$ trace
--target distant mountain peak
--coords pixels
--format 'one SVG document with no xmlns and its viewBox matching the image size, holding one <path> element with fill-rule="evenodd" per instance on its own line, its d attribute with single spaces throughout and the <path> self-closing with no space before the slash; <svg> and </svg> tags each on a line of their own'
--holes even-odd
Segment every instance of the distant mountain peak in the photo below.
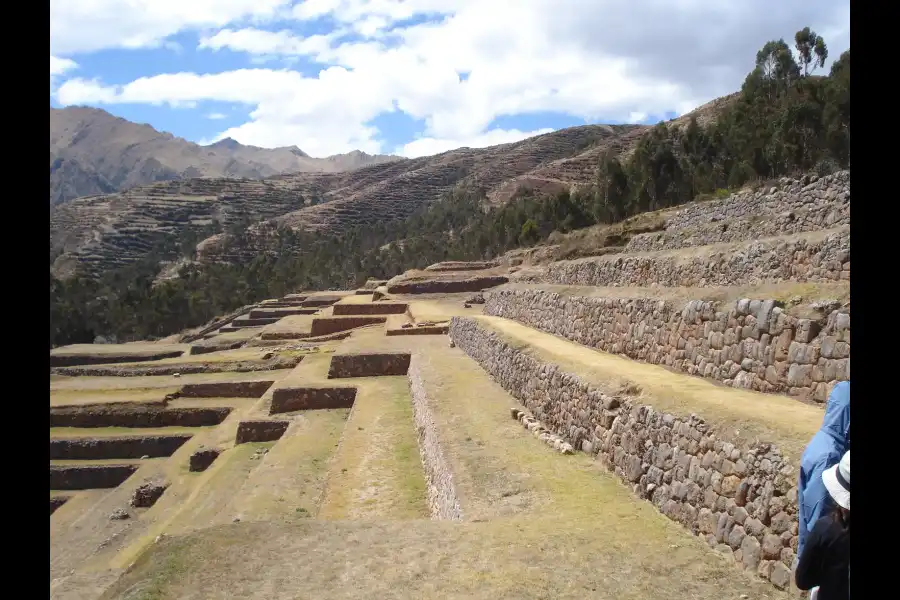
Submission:
<svg viewBox="0 0 900 600">
<path fill-rule="evenodd" d="M 241 144 L 232 138 L 228 137 L 221 140 L 210 145 L 210 147 L 216 148 L 220 148 L 232 150 L 241 146 Z"/>
<path fill-rule="evenodd" d="M 297 157 L 307 158 L 310 156 L 295 145 L 288 147 L 288 150 L 294 155 L 299 156 Z"/>
</svg>

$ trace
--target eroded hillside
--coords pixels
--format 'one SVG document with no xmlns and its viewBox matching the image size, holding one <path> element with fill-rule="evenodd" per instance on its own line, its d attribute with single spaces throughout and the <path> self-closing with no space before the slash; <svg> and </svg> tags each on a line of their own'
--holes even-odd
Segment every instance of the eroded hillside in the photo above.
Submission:
<svg viewBox="0 0 900 600">
<path fill-rule="evenodd" d="M 109 195 L 81 198 L 58 208 L 51 217 L 51 246 L 59 255 L 53 269 L 60 276 L 70 275 L 78 265 L 93 275 L 137 260 L 168 234 L 179 235 L 185 230 L 206 231 L 216 221 L 224 228 L 237 224 L 273 220 L 278 224 L 323 231 L 404 218 L 423 205 L 436 200 L 458 183 L 482 189 L 489 195 L 509 189 L 511 181 L 552 165 L 560 186 L 589 182 L 595 157 L 606 150 L 621 151 L 634 144 L 646 127 L 637 125 L 598 125 L 571 128 L 513 143 L 481 149 L 464 148 L 429 157 L 375 165 L 342 173 L 305 173 L 277 176 L 261 181 L 245 179 L 195 179 L 151 185 Z M 214 252 L 214 238 L 202 246 Z"/>
</svg>

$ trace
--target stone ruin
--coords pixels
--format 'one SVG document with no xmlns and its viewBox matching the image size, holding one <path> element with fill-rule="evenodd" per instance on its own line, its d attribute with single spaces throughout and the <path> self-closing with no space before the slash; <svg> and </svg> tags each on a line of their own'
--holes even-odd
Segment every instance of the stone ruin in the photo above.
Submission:
<svg viewBox="0 0 900 600">
<path fill-rule="evenodd" d="M 725 426 L 703 404 L 680 409 L 652 386 L 615 387 L 584 362 L 566 357 L 598 352 L 638 363 L 666 367 L 672 376 L 717 382 L 725 401 L 753 391 L 797 403 L 807 412 L 819 410 L 834 384 L 850 377 L 850 305 L 844 299 L 850 275 L 849 222 L 850 175 L 841 171 L 826 177 L 807 176 L 715 201 L 689 204 L 672 212 L 664 230 L 632 236 L 620 253 L 499 272 L 502 262 L 433 264 L 423 271 L 341 292 L 293 294 L 245 308 L 184 339 L 183 349 L 135 353 L 128 348 L 97 354 L 73 350 L 51 354 L 51 367 L 71 381 L 95 378 L 168 378 L 158 397 L 135 401 L 128 386 L 106 398 L 66 403 L 52 398 L 57 388 L 75 395 L 73 384 L 51 382 L 51 578 L 64 581 L 81 568 L 81 558 L 62 549 L 70 544 L 115 553 L 146 534 L 148 523 L 184 509 L 224 472 L 237 486 L 197 504 L 198 514 L 216 509 L 235 523 L 245 518 L 243 499 L 267 488 L 256 481 L 290 482 L 291 466 L 308 459 L 293 446 L 302 435 L 317 435 L 328 414 L 341 414 L 329 461 L 353 447 L 382 444 L 357 422 L 375 399 L 401 388 L 424 483 L 424 507 L 430 520 L 479 525 L 484 505 L 472 499 L 456 446 L 447 443 L 447 429 L 454 426 L 440 411 L 446 392 L 430 376 L 430 360 L 464 359 L 495 385 L 492 398 L 515 422 L 515 435 L 527 438 L 556 462 L 588 457 L 627 487 L 636 502 L 646 502 L 718 553 L 781 591 L 791 589 L 791 566 L 797 551 L 796 481 L 799 458 L 796 443 L 773 429 L 757 440 Z M 315 505 L 290 510 L 313 518 L 331 490 L 325 483 Z M 443 300 L 452 314 L 440 322 L 421 315 Z M 225 360 L 225 352 L 260 350 L 260 358 Z M 94 529 L 70 528 L 73 519 L 97 516 Z M 178 534 L 213 524 L 198 516 Z M 348 483 L 347 467 L 325 475 Z"/>
</svg>

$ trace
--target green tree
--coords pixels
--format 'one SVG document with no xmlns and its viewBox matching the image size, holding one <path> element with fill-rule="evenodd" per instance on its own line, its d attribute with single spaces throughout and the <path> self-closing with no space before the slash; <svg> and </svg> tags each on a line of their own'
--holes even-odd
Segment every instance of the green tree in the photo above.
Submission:
<svg viewBox="0 0 900 600">
<path fill-rule="evenodd" d="M 807 76 L 819 67 L 823 67 L 828 55 L 828 51 L 827 46 L 824 40 L 808 27 L 806 27 L 795 34 L 795 45 L 804 76 Z"/>
</svg>

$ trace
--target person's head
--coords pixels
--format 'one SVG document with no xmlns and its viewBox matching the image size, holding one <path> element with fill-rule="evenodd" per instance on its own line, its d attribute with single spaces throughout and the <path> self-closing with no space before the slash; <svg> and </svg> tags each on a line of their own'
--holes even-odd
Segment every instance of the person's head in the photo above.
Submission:
<svg viewBox="0 0 900 600">
<path fill-rule="evenodd" d="M 846 451 L 839 463 L 824 471 L 822 475 L 823 482 L 829 494 L 837 508 L 836 512 L 845 522 L 848 519 L 850 510 L 850 451 Z"/>
</svg>

